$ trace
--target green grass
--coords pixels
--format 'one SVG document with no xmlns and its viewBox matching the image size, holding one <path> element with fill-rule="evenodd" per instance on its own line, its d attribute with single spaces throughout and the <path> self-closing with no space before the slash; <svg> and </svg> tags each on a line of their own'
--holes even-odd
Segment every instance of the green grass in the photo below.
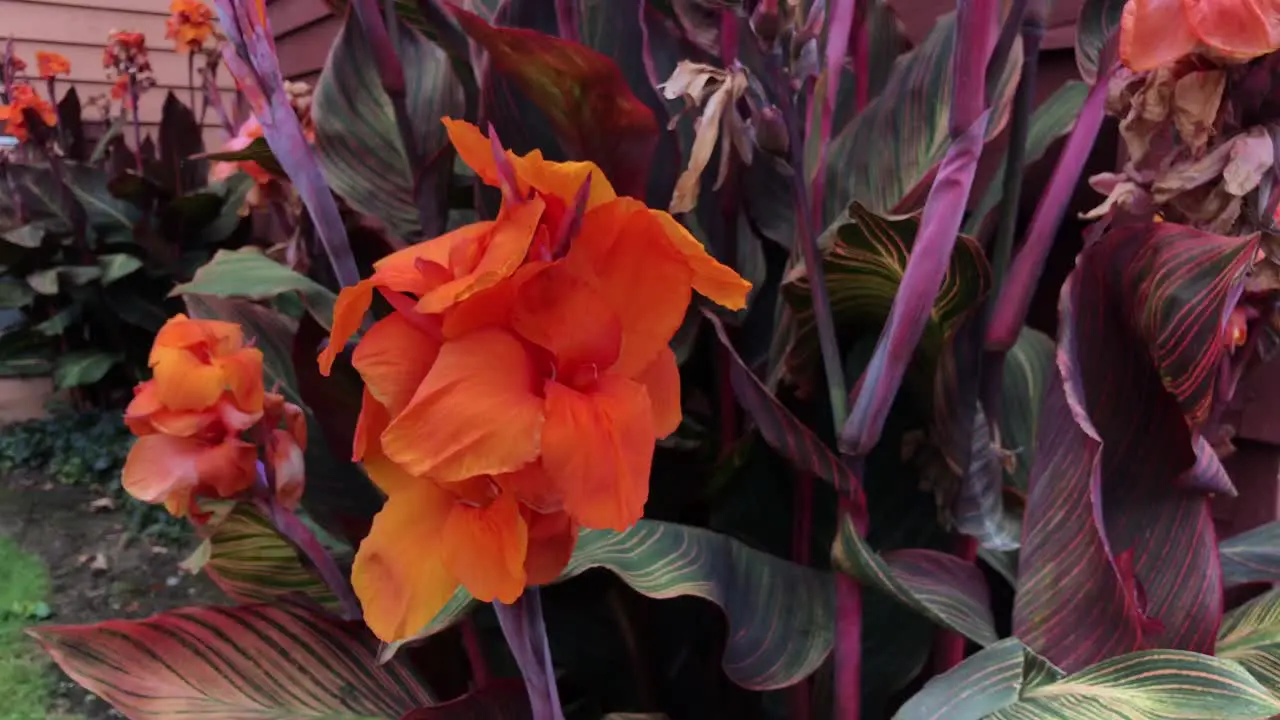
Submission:
<svg viewBox="0 0 1280 720">
<path fill-rule="evenodd" d="M 53 679 L 48 661 L 33 640 L 24 634 L 23 630 L 36 622 L 37 604 L 48 599 L 49 581 L 47 569 L 38 558 L 23 551 L 11 539 L 0 537 L 0 702 L 3 708 L 0 712 L 2 718 L 46 718 Z"/>
</svg>

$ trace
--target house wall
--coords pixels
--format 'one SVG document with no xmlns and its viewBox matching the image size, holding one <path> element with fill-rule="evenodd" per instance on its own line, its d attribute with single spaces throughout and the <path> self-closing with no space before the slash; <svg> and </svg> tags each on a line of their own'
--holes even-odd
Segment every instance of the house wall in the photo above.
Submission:
<svg viewBox="0 0 1280 720">
<path fill-rule="evenodd" d="M 268 16 L 275 39 L 282 72 L 288 80 L 315 83 L 326 61 L 331 44 L 341 28 L 340 19 L 333 14 L 323 0 L 267 0 Z"/>
<path fill-rule="evenodd" d="M 187 56 L 173 51 L 171 42 L 164 37 L 168 7 L 167 0 L 0 0 L 0 38 L 14 38 L 16 53 L 28 64 L 27 75 L 36 73 L 35 52 L 40 49 L 65 55 L 71 63 L 70 84 L 76 88 L 83 103 L 93 96 L 110 93 L 111 86 L 102 67 L 102 51 L 111 30 L 138 31 L 146 35 L 156 86 L 142 96 L 139 104 L 144 133 L 156 134 L 165 97 L 170 89 L 188 103 Z M 220 145 L 227 139 L 214 112 L 210 111 L 205 120 L 205 145 L 211 149 Z M 230 110 L 235 100 L 233 79 L 223 70 L 219 84 L 224 91 L 224 103 Z M 69 87 L 67 79 L 59 78 L 59 96 Z M 101 115 L 86 108 L 86 119 L 96 121 Z M 132 142 L 131 133 L 125 135 Z"/>
</svg>

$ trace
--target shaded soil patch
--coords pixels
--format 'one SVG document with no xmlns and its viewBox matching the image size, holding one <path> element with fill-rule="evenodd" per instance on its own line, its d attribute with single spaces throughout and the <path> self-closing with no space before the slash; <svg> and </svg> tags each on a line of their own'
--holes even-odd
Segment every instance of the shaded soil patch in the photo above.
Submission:
<svg viewBox="0 0 1280 720">
<path fill-rule="evenodd" d="M 0 534 L 14 540 L 23 550 L 41 558 L 49 569 L 50 587 L 47 602 L 54 615 L 47 622 L 55 624 L 82 624 L 117 618 L 141 618 L 178 607 L 227 603 L 225 597 L 204 575 L 190 576 L 177 567 L 196 545 L 194 536 L 175 546 L 165 547 L 129 534 L 127 514 L 100 501 L 104 492 L 92 487 L 59 484 L 34 474 L 16 473 L 0 480 Z M 59 673 L 47 717 L 68 717 L 95 720 L 122 717 L 101 701 Z"/>
</svg>

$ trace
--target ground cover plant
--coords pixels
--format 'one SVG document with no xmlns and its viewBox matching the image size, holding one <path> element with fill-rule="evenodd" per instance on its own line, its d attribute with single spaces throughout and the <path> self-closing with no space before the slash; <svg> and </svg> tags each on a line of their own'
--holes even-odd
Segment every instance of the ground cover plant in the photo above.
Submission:
<svg viewBox="0 0 1280 720">
<path fill-rule="evenodd" d="M 191 560 L 237 603 L 85 625 L 42 625 L 31 632 L 66 673 L 131 718 L 740 717 L 935 718 L 1268 718 L 1280 714 L 1280 594 L 1255 590 L 1280 578 L 1276 523 L 1220 538 L 1208 510 L 1211 496 L 1237 492 L 1221 461 L 1235 450 L 1227 410 L 1242 376 L 1274 356 L 1276 320 L 1274 73 L 1280 14 L 1248 5 L 1086 1 L 1076 25 L 1078 79 L 1033 104 L 1046 9 L 1041 3 L 962 0 L 914 47 L 901 36 L 891 8 L 871 1 L 337 2 L 343 26 L 313 91 L 284 81 L 263 2 L 218 0 L 222 60 L 254 113 L 215 160 L 252 181 L 260 208 L 294 231 L 285 242 L 221 248 L 171 292 L 186 305 L 156 329 L 123 421 L 137 438 L 121 472 L 126 491 L 188 520 L 204 542 Z M 1115 171 L 1081 177 L 1101 127 L 1116 125 L 1125 152 Z M 1081 179 L 1099 192 L 1082 238 L 1058 232 Z M 1025 167 L 1062 139 L 1047 185 L 1024 188 Z M 1079 252 L 1061 284 L 1045 271 L 1055 241 Z M 1027 325 L 1034 298 L 1058 300 L 1053 323 Z M 185 3 L 175 7 L 175 26 L 211 18 Z M 51 137 L 30 138 L 54 168 Z M 23 124 L 44 123 L 37 108 L 23 107 Z"/>
</svg>

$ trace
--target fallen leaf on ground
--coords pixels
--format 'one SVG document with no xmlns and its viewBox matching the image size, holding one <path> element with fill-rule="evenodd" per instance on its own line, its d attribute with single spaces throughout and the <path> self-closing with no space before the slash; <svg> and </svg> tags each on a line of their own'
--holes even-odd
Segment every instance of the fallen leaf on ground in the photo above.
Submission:
<svg viewBox="0 0 1280 720">
<path fill-rule="evenodd" d="M 104 496 L 89 503 L 89 507 L 91 511 L 96 512 L 110 511 L 116 509 L 116 504 L 114 499 L 108 496 Z"/>
</svg>

